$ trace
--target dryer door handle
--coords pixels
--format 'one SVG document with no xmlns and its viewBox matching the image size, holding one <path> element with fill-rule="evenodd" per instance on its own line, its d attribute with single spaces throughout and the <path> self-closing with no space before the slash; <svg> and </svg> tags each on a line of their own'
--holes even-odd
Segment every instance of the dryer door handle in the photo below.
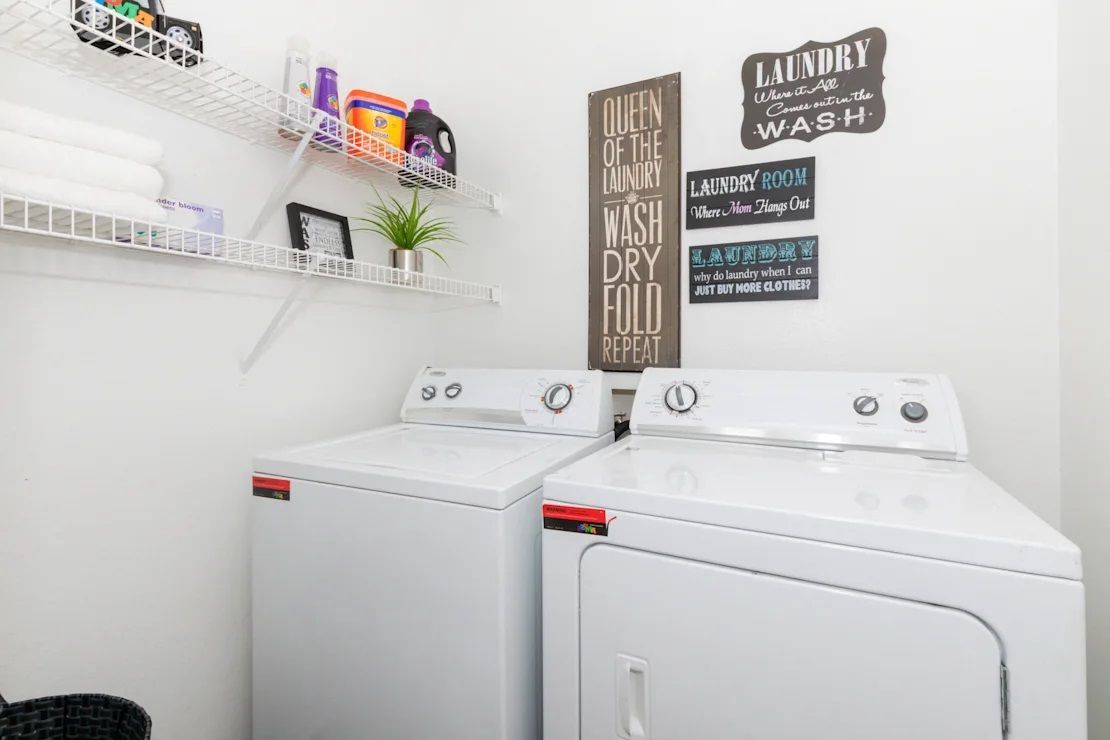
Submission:
<svg viewBox="0 0 1110 740">
<path fill-rule="evenodd" d="M 648 662 L 640 658 L 618 653 L 616 657 L 616 720 L 618 737 L 624 740 L 646 740 L 650 738 L 649 683 Z"/>
</svg>

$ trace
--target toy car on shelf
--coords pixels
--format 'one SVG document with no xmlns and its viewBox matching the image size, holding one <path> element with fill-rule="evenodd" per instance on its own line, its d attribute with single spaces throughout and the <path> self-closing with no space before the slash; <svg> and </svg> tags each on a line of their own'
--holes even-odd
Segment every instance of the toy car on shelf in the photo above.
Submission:
<svg viewBox="0 0 1110 740">
<path fill-rule="evenodd" d="M 133 48 L 148 50 L 155 56 L 171 59 L 183 66 L 193 66 L 201 60 L 198 54 L 203 53 L 203 37 L 200 24 L 167 16 L 160 0 L 76 0 L 73 27 L 79 39 L 93 46 L 119 56 L 131 53 Z M 145 33 L 142 28 L 149 29 L 168 38 L 172 43 L 167 43 L 159 37 Z M 113 16 L 117 15 L 130 20 L 133 24 Z M 116 43 L 116 38 L 124 44 Z"/>
</svg>

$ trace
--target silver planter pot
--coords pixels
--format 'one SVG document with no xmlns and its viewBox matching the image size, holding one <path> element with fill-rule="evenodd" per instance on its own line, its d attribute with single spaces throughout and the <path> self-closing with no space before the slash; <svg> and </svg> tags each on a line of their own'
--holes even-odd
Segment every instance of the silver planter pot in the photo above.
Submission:
<svg viewBox="0 0 1110 740">
<path fill-rule="evenodd" d="M 390 266 L 397 269 L 413 273 L 423 273 L 423 253 L 416 250 L 390 249 Z"/>
</svg>

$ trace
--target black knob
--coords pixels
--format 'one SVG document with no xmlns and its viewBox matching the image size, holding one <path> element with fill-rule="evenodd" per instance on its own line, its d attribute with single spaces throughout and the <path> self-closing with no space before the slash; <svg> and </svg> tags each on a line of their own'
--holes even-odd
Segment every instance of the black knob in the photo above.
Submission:
<svg viewBox="0 0 1110 740">
<path fill-rule="evenodd" d="M 928 410 L 923 404 L 916 402 L 907 402 L 901 408 L 901 414 L 904 419 L 912 423 L 922 423 L 928 416 Z"/>
<path fill-rule="evenodd" d="M 434 399 L 437 393 L 436 387 L 433 385 L 426 385 L 421 390 L 421 395 L 424 401 L 429 401 Z"/>
<path fill-rule="evenodd" d="M 449 399 L 454 399 L 460 395 L 462 391 L 462 385 L 456 382 L 449 385 L 445 388 L 445 396 Z"/>
</svg>

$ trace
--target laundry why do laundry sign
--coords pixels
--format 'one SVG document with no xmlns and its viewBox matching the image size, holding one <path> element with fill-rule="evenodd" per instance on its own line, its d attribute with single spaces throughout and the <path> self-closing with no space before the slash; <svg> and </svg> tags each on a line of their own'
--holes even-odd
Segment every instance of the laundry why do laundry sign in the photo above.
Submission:
<svg viewBox="0 0 1110 740">
<path fill-rule="evenodd" d="M 885 120 L 885 104 L 882 88 L 884 78 L 882 68 L 887 45 L 885 33 L 878 27 L 867 29 L 835 42 L 809 42 L 794 50 L 783 53 L 759 53 L 749 56 L 743 63 L 741 75 L 744 89 L 742 143 L 747 149 L 755 149 L 786 139 L 809 141 L 830 132 L 868 133 L 878 130 Z"/>
<path fill-rule="evenodd" d="M 783 239 L 697 246 L 690 247 L 689 264 L 689 299 L 691 303 L 812 299 L 818 298 L 818 236 L 801 236 Z"/>
<path fill-rule="evenodd" d="M 690 172 L 687 176 L 686 229 L 813 219 L 815 215 L 815 157 L 810 157 L 751 165 Z"/>
</svg>

